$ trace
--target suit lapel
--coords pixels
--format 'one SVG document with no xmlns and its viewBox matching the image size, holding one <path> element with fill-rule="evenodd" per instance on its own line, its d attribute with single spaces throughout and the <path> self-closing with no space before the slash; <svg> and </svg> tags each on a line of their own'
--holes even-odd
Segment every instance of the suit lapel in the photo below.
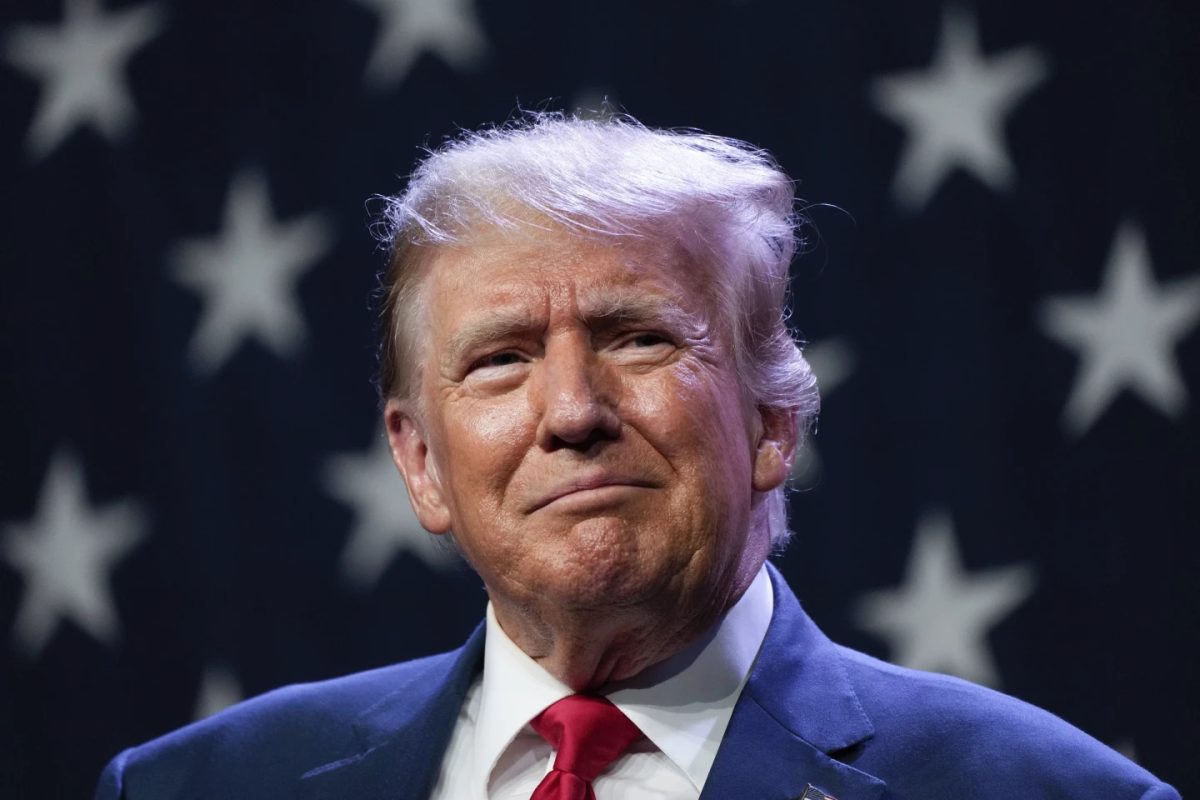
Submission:
<svg viewBox="0 0 1200 800">
<path fill-rule="evenodd" d="M 425 669 L 415 671 L 409 682 L 394 689 L 353 723 L 361 749 L 358 754 L 311 769 L 302 777 L 297 796 L 302 800 L 329 800 L 347 798 L 360 800 L 423 800 L 430 795 L 447 745 L 463 701 L 482 659 L 484 627 L 481 623 L 462 648 L 446 657 L 431 659 Z"/>
<path fill-rule="evenodd" d="M 811 787 L 836 800 L 877 800 L 884 792 L 883 782 L 837 759 L 868 740 L 875 733 L 845 675 L 837 649 L 811 622 L 778 572 L 768 564 L 776 604 L 771 625 L 737 705 L 701 797 L 706 800 L 734 797 L 787 800 L 803 797 Z M 484 625 L 479 626 L 463 648 L 447 657 L 431 660 L 424 670 L 414 671 L 408 684 L 396 688 L 354 722 L 360 753 L 313 769 L 303 776 L 297 796 L 302 800 L 415 800 L 428 798 L 464 697 L 482 660 Z"/>
<path fill-rule="evenodd" d="M 821 633 L 803 611 L 778 572 L 768 564 L 775 597 L 775 608 L 771 625 L 738 702 L 702 794 L 702 800 L 732 797 L 790 800 L 802 797 L 811 786 L 836 800 L 865 800 L 882 797 L 885 786 L 881 781 L 836 759 L 869 739 L 875 732 L 844 672 L 837 648 Z"/>
</svg>

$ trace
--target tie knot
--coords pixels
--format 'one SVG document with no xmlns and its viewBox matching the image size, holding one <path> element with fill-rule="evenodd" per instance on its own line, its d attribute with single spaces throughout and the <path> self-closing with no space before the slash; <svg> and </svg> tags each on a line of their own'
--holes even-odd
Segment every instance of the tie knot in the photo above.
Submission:
<svg viewBox="0 0 1200 800">
<path fill-rule="evenodd" d="M 634 723 L 604 697 L 576 693 L 554 703 L 531 721 L 532 728 L 556 750 L 554 769 L 577 775 L 585 781 L 591 782 L 643 735 Z"/>
</svg>

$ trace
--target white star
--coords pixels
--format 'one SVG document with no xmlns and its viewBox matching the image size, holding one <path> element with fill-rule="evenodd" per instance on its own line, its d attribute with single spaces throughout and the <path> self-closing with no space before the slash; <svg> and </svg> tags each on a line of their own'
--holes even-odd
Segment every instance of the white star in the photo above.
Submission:
<svg viewBox="0 0 1200 800">
<path fill-rule="evenodd" d="M 1064 411 L 1064 423 L 1070 434 L 1082 435 L 1125 387 L 1170 418 L 1178 418 L 1187 404 L 1187 393 L 1173 349 L 1200 318 L 1200 275 L 1178 279 L 1162 287 L 1156 285 L 1143 232 L 1138 225 L 1126 221 L 1118 228 L 1103 276 L 1103 284 L 1095 297 L 1057 297 L 1046 300 L 1041 309 L 1041 325 L 1048 336 L 1079 351 L 1082 364 Z"/>
<path fill-rule="evenodd" d="M 4 54 L 9 62 L 43 83 L 39 104 L 27 137 L 27 147 L 36 159 L 47 155 L 78 126 L 89 124 L 113 141 L 121 139 L 130 129 L 136 114 L 132 100 L 124 83 L 124 65 L 134 52 L 156 36 L 163 27 L 163 15 L 160 9 L 146 5 L 103 14 L 96 0 L 67 0 L 62 26 L 38 25 L 20 25 L 5 37 Z"/>
<path fill-rule="evenodd" d="M 1021 99 L 1048 75 L 1048 61 L 1037 49 L 1028 46 L 984 60 L 980 51 L 974 19 L 964 11 L 948 10 L 944 13 L 940 44 L 933 63 L 926 72 L 914 72 L 877 79 L 871 91 L 877 109 L 908 129 L 907 138 L 893 188 L 898 203 L 906 210 L 916 212 L 928 202 L 944 179 L 956 168 L 962 168 L 996 191 L 1010 187 L 1015 173 L 1003 139 L 1005 117 Z"/>
<path fill-rule="evenodd" d="M 999 686 L 999 676 L 986 639 L 987 631 L 1031 594 L 1035 583 L 1033 569 L 1025 565 L 983 570 L 970 575 L 963 569 L 949 516 L 941 511 L 929 513 L 919 522 L 902 587 L 870 593 L 858 602 L 855 614 L 858 625 L 890 641 L 894 661 L 906 667 L 947 672 L 983 684 Z"/>
<path fill-rule="evenodd" d="M 135 502 L 126 500 L 95 509 L 88 504 L 82 469 L 74 455 L 59 452 L 50 462 L 33 518 L 25 524 L 7 524 L 2 553 L 5 559 L 22 573 L 25 587 L 13 631 L 17 646 L 31 659 L 36 659 L 51 638 L 60 621 L 70 620 L 99 641 L 110 644 L 119 636 L 119 622 L 108 582 L 117 564 L 144 535 L 143 516 Z"/>
<path fill-rule="evenodd" d="M 244 696 L 239 682 L 235 674 L 224 665 L 209 665 L 204 671 L 193 718 L 197 720 L 205 718 L 233 705 L 242 700 Z"/>
<path fill-rule="evenodd" d="M 486 39 L 475 13 L 472 0 L 357 0 L 376 12 L 380 18 L 380 26 L 367 69 L 367 79 L 378 88 L 386 88 L 403 80 L 421 53 L 429 49 L 460 70 L 471 68 L 481 60 L 487 49 Z"/>
<path fill-rule="evenodd" d="M 313 213 L 286 223 L 275 222 L 264 176 L 255 170 L 234 177 L 224 212 L 221 232 L 213 238 L 188 240 L 178 245 L 172 259 L 176 279 L 203 295 L 204 307 L 201 320 L 191 342 L 191 357 L 200 370 L 211 372 L 219 368 L 246 338 L 254 337 L 281 357 L 291 357 L 303 343 L 307 334 L 295 291 L 298 278 L 327 252 L 333 240 L 333 227 L 325 217 Z"/>
<path fill-rule="evenodd" d="M 823 403 L 845 382 L 855 369 L 856 361 L 852 348 L 844 338 L 833 338 L 804 347 L 804 354 L 816 376 L 821 398 Z M 822 462 L 814 437 L 805 444 L 796 455 L 790 477 L 792 486 L 799 489 L 813 488 L 821 478 Z"/>
<path fill-rule="evenodd" d="M 386 436 L 380 431 L 374 436 L 369 451 L 360 455 L 340 455 L 330 458 L 325 470 L 324 481 L 328 492 L 354 509 L 355 519 L 350 538 L 342 554 L 341 567 L 344 578 L 353 586 L 364 591 L 375 585 L 395 556 L 408 549 L 433 568 L 444 569 L 458 562 L 458 558 L 452 546 L 442 537 L 436 537 L 422 528 L 411 507 L 404 482 L 393 463 Z"/>
</svg>

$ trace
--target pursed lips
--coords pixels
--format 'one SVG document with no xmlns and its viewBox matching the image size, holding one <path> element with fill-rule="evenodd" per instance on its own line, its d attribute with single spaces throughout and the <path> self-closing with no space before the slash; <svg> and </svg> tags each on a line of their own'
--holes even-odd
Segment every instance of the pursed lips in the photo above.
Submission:
<svg viewBox="0 0 1200 800">
<path fill-rule="evenodd" d="M 530 514 L 560 499 L 576 493 L 611 486 L 624 486 L 644 488 L 653 488 L 659 484 L 642 477 L 626 474 L 608 473 L 601 473 L 582 476 L 575 476 L 558 482 L 554 487 L 542 494 L 530 509 Z"/>
</svg>

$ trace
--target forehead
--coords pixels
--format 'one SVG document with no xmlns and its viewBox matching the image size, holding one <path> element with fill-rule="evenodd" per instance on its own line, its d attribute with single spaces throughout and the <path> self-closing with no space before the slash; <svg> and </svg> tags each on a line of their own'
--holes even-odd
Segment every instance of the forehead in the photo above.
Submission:
<svg viewBox="0 0 1200 800">
<path fill-rule="evenodd" d="M 441 250 L 430 261 L 425 295 L 431 312 L 430 323 L 439 328 L 457 324 L 499 308 L 522 308 L 532 316 L 555 309 L 571 309 L 574 314 L 602 316 L 620 312 L 622 308 L 648 308 L 662 302 L 696 313 L 709 311 L 707 282 L 702 271 L 680 249 L 669 244 L 635 240 L 617 243 L 584 239 L 553 231 L 548 233 L 511 239 L 492 237 Z"/>
</svg>

